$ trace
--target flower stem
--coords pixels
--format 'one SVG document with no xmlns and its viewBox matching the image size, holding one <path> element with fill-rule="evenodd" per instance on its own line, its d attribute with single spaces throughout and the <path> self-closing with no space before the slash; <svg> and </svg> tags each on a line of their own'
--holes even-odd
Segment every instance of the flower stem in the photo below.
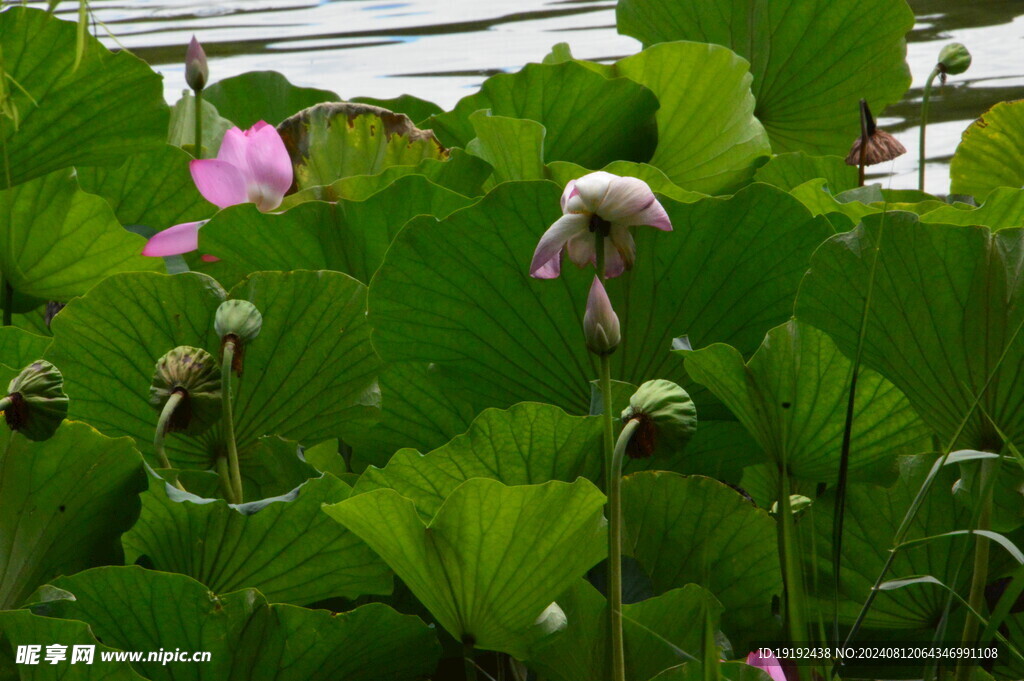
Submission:
<svg viewBox="0 0 1024 681">
<path fill-rule="evenodd" d="M 242 503 L 244 498 L 233 419 L 232 368 L 235 350 L 235 341 L 229 338 L 224 344 L 221 366 L 222 377 L 224 433 L 227 445 L 230 474 L 230 486 L 236 503 Z"/>
<path fill-rule="evenodd" d="M 474 645 L 468 642 L 464 642 L 463 647 L 463 653 L 465 668 L 465 681 L 476 681 L 477 677 L 476 670 L 476 666 L 473 657 L 474 649 Z"/>
<path fill-rule="evenodd" d="M 804 644 L 807 638 L 802 609 L 803 604 L 802 595 L 803 578 L 798 559 L 798 549 L 796 545 L 795 526 L 792 515 L 788 474 L 785 465 L 780 465 L 778 470 L 779 482 L 778 516 L 780 561 L 782 566 L 785 597 L 785 617 L 791 644 L 797 646 Z M 797 667 L 797 681 L 801 678 Z"/>
<path fill-rule="evenodd" d="M 202 159 L 202 90 L 194 90 L 195 117 L 195 131 L 194 144 L 195 146 L 194 155 L 196 159 Z"/>
<path fill-rule="evenodd" d="M 12 326 L 13 322 L 13 309 L 13 286 L 5 279 L 7 278 L 0 277 L 0 281 L 2 281 L 3 293 L 3 302 L 4 306 L 3 311 L 3 326 Z"/>
<path fill-rule="evenodd" d="M 161 466 L 166 469 L 170 469 L 171 465 L 165 451 L 164 444 L 166 433 L 170 419 L 177 407 L 185 397 L 185 393 L 175 390 L 170 396 L 164 406 L 159 417 L 154 438 L 154 449 Z M 184 492 L 185 490 L 175 475 L 174 485 Z"/>
<path fill-rule="evenodd" d="M 10 396 L 6 396 L 0 399 L 0 414 L 4 411 L 12 404 L 12 400 Z"/>
<path fill-rule="evenodd" d="M 924 192 L 925 180 L 925 152 L 926 128 L 928 120 L 930 96 L 933 83 L 935 79 L 940 73 L 938 65 L 931 73 L 926 82 L 923 95 L 921 114 L 919 142 L 919 190 Z"/>
<path fill-rule="evenodd" d="M 215 461 L 215 468 L 220 480 L 222 490 L 225 498 L 230 503 L 238 503 L 235 497 L 231 481 L 227 459 L 224 455 L 218 455 Z"/>
<path fill-rule="evenodd" d="M 985 606 L 985 588 L 988 576 L 990 542 L 987 537 L 975 535 L 975 548 L 973 572 L 968 599 L 968 603 L 975 612 L 981 613 Z M 976 530 L 990 530 L 993 505 L 993 491 L 991 482 L 999 459 L 985 459 L 980 462 L 978 483 L 977 487 L 981 506 Z M 965 647 L 974 645 L 978 636 L 979 622 L 977 618 L 968 613 L 964 626 L 961 643 Z M 976 666 L 969 661 L 962 661 L 957 665 L 955 681 L 969 681 Z"/>
<path fill-rule="evenodd" d="M 861 131 L 858 167 L 859 171 L 858 186 L 863 187 L 865 182 L 866 155 L 868 142 L 870 138 L 868 127 L 868 114 L 866 100 L 860 100 L 861 121 Z"/>
</svg>

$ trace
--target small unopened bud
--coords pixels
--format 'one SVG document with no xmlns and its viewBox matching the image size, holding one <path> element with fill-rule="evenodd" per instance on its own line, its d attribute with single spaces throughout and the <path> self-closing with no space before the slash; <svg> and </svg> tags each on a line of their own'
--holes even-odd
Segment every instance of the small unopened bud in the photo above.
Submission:
<svg viewBox="0 0 1024 681">
<path fill-rule="evenodd" d="M 185 61 L 185 74 L 186 82 L 193 91 L 200 91 L 204 89 L 209 77 L 208 67 L 206 54 L 198 40 L 193 36 L 187 49 Z"/>
<path fill-rule="evenodd" d="M 67 415 L 69 400 L 63 389 L 63 378 L 61 373 L 53 364 L 39 359 L 23 369 L 8 385 L 3 412 L 8 427 L 35 441 L 45 440 L 51 437 Z"/>
<path fill-rule="evenodd" d="M 595 275 L 588 297 L 583 323 L 587 346 L 591 352 L 601 356 L 608 355 L 614 352 L 620 341 L 620 325 L 619 320 L 612 307 L 604 287 L 599 278 Z"/>
<path fill-rule="evenodd" d="M 958 75 L 963 73 L 970 67 L 972 58 L 971 55 L 965 46 L 960 43 L 951 43 L 943 48 L 940 52 L 938 62 L 938 68 L 943 75 Z"/>
<path fill-rule="evenodd" d="M 632 458 L 647 458 L 657 453 L 670 454 L 684 447 L 697 429 L 697 417 L 695 405 L 686 391 L 675 383 L 662 379 L 655 379 L 642 384 L 630 399 L 630 405 L 620 414 L 624 424 L 634 420 L 639 424 L 627 447 L 626 454 Z"/>
<path fill-rule="evenodd" d="M 216 332 L 221 339 L 221 356 L 223 360 L 223 346 L 229 342 L 233 342 L 232 369 L 237 375 L 241 375 L 243 366 L 243 356 L 245 346 L 259 335 L 262 325 L 262 316 L 260 312 L 251 302 L 244 300 L 228 300 L 221 304 L 216 311 L 214 327 Z"/>
<path fill-rule="evenodd" d="M 150 405 L 161 411 L 171 395 L 176 393 L 181 395 L 181 401 L 171 416 L 167 426 L 167 432 L 186 432 L 190 434 L 199 434 L 220 418 L 221 408 L 221 381 L 219 368 L 214 358 L 205 350 L 187 346 L 179 346 L 166 354 L 158 360 L 150 390 Z"/>
</svg>

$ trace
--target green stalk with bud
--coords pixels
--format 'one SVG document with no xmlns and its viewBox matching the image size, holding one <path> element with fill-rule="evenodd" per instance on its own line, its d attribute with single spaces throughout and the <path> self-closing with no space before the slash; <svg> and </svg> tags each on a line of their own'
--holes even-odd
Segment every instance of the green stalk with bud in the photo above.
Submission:
<svg viewBox="0 0 1024 681">
<path fill-rule="evenodd" d="M 208 81 L 209 75 L 207 58 L 204 49 L 193 35 L 186 53 L 185 67 L 185 75 L 187 83 L 194 93 L 195 143 L 194 157 L 198 159 L 202 159 L 202 101 L 203 91 Z"/>
<path fill-rule="evenodd" d="M 928 122 L 930 97 L 934 80 L 938 77 L 943 85 L 948 75 L 958 75 L 964 73 L 969 67 L 971 63 L 971 55 L 964 45 L 957 43 L 951 43 L 942 49 L 937 63 L 927 80 L 924 89 L 922 103 L 919 142 L 919 190 L 924 192 L 925 178 L 925 162 L 926 130 Z"/>
</svg>

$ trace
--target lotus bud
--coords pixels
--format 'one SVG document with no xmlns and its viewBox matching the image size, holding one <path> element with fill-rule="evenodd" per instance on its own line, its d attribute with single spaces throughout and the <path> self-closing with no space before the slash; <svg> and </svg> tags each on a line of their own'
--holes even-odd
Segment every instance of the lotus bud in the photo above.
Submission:
<svg viewBox="0 0 1024 681">
<path fill-rule="evenodd" d="M 181 401 L 168 420 L 166 431 L 199 434 L 220 418 L 221 408 L 221 380 L 219 368 L 214 358 L 205 350 L 187 346 L 179 346 L 166 354 L 158 360 L 150 390 L 150 405 L 161 412 L 172 394 L 180 394 Z"/>
<path fill-rule="evenodd" d="M 620 414 L 623 422 L 638 421 L 639 425 L 629 442 L 626 452 L 630 458 L 647 458 L 657 453 L 669 454 L 683 447 L 696 431 L 697 418 L 695 405 L 686 391 L 675 383 L 661 378 L 643 383 L 630 399 L 630 405 Z"/>
<path fill-rule="evenodd" d="M 232 369 L 237 375 L 241 375 L 243 364 L 243 354 L 245 345 L 259 335 L 262 325 L 262 316 L 260 312 L 251 302 L 244 300 L 227 300 L 219 306 L 216 313 L 214 326 L 216 332 L 221 339 L 221 356 L 223 361 L 223 354 L 224 346 L 230 342 L 234 345 L 232 357 Z"/>
<path fill-rule="evenodd" d="M 620 341 L 620 325 L 619 320 L 611 305 L 610 301 L 599 277 L 595 276 L 589 294 L 583 322 L 584 330 L 587 346 L 592 352 L 600 356 L 609 355 L 614 352 Z"/>
<path fill-rule="evenodd" d="M 5 420 L 9 428 L 20 433 L 31 440 L 38 441 L 50 438 L 67 415 L 69 400 L 63 389 L 63 378 L 61 373 L 53 364 L 39 359 L 23 369 L 8 385 L 6 398 L 0 399 Z"/>
<path fill-rule="evenodd" d="M 207 58 L 204 50 L 198 40 L 193 36 L 187 49 L 185 61 L 185 74 L 186 82 L 193 91 L 200 91 L 204 89 L 209 77 Z"/>
<path fill-rule="evenodd" d="M 947 45 L 940 51 L 938 63 L 938 68 L 943 75 L 958 75 L 963 73 L 968 69 L 971 64 L 972 59 L 971 55 L 965 46 L 960 43 L 952 43 Z"/>
</svg>

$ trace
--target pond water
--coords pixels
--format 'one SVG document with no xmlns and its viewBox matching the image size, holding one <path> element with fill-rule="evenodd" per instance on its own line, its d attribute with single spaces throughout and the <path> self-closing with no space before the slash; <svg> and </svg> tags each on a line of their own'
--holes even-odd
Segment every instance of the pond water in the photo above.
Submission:
<svg viewBox="0 0 1024 681">
<path fill-rule="evenodd" d="M 167 98 L 173 102 L 185 86 L 182 61 L 186 42 L 195 33 L 209 54 L 212 81 L 252 70 L 277 69 L 293 83 L 330 89 L 343 97 L 368 96 L 387 98 L 409 93 L 450 108 L 491 73 L 517 70 L 529 61 L 540 61 L 554 43 L 568 42 L 577 58 L 611 60 L 637 52 L 640 43 L 615 31 L 615 3 L 607 0 L 251 0 L 92 0 L 100 37 L 112 48 L 118 41 L 164 73 Z M 995 102 L 1024 97 L 1024 0 L 911 0 L 918 22 L 909 37 L 908 58 L 914 78 L 912 93 L 880 116 L 880 124 L 904 143 L 909 152 L 874 176 L 891 188 L 916 188 L 918 121 L 921 90 L 942 46 L 954 40 L 964 43 L 974 55 L 969 72 L 951 79 L 942 91 L 934 94 L 928 136 L 927 190 L 945 195 L 949 186 L 948 163 L 966 126 Z M 73 19 L 78 2 L 64 0 L 57 11 Z"/>
</svg>

